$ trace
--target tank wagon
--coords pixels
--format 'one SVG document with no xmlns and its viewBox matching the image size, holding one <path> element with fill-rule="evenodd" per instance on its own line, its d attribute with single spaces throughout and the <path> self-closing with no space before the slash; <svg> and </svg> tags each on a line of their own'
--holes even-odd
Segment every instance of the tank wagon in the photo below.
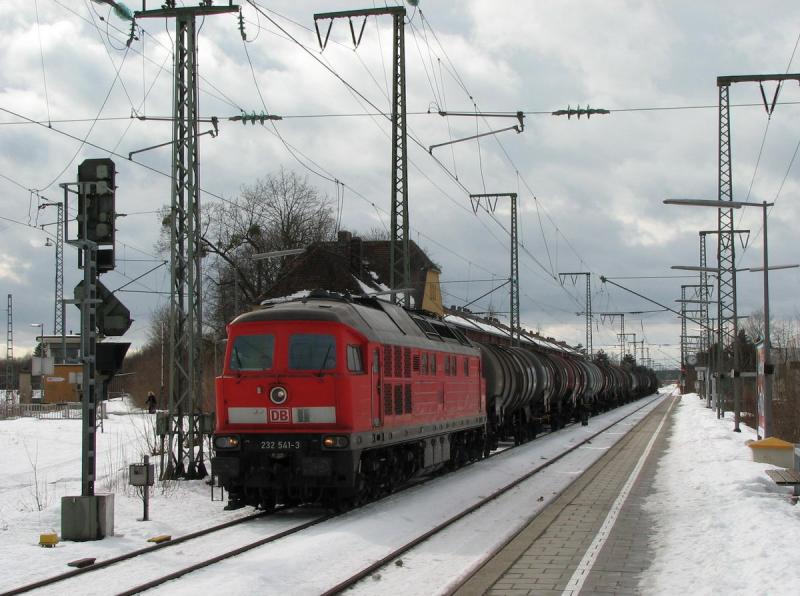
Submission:
<svg viewBox="0 0 800 596">
<path fill-rule="evenodd" d="M 588 415 L 656 391 L 655 377 L 640 371 L 628 371 L 609 364 L 601 366 L 572 353 L 547 350 L 532 343 L 514 347 L 469 339 L 464 329 L 438 318 L 372 298 L 343 296 L 318 291 L 303 299 L 268 305 L 238 317 L 229 324 L 224 370 L 216 380 L 216 425 L 212 471 L 229 493 L 229 508 L 247 504 L 267 509 L 278 503 L 318 502 L 331 506 L 348 506 L 386 494 L 412 478 L 444 467 L 456 468 L 486 455 L 500 440 L 527 441 L 546 428 L 556 429 L 573 419 L 586 423 Z"/>
</svg>

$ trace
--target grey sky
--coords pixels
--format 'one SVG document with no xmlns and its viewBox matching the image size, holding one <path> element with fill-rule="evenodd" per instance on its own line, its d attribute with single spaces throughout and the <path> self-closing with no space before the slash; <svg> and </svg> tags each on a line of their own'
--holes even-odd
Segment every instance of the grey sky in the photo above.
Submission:
<svg viewBox="0 0 800 596">
<path fill-rule="evenodd" d="M 524 130 L 459 145 L 433 150 L 442 167 L 410 140 L 409 197 L 412 236 L 443 268 L 443 281 L 500 279 L 508 275 L 508 208 L 500 202 L 495 222 L 485 214 L 473 215 L 465 192 L 519 192 L 520 206 L 522 323 L 572 343 L 583 342 L 583 285 L 561 288 L 554 278 L 559 271 L 592 271 L 594 310 L 648 310 L 655 307 L 600 283 L 599 276 L 675 276 L 669 265 L 698 263 L 698 230 L 716 227 L 715 210 L 664 206 L 665 197 L 717 197 L 717 108 L 717 94 L 716 75 L 800 72 L 799 57 L 790 64 L 800 30 L 794 2 L 421 1 L 422 16 L 409 7 L 410 25 L 406 26 L 409 132 L 423 146 L 514 124 L 507 118 L 443 118 L 425 113 L 439 109 L 495 111 L 529 111 Z M 248 44 L 242 42 L 234 15 L 206 18 L 200 33 L 201 114 L 221 118 L 219 138 L 202 137 L 200 152 L 204 203 L 236 195 L 240 186 L 283 167 L 300 172 L 336 202 L 337 185 L 326 178 L 344 182 L 342 227 L 356 232 L 389 225 L 390 150 L 388 122 L 338 80 L 310 54 L 327 64 L 381 110 L 389 111 L 391 18 L 370 19 L 360 47 L 353 52 L 346 21 L 336 21 L 327 50 L 320 55 L 313 29 L 313 12 L 374 6 L 382 3 L 261 1 L 264 11 L 310 51 L 306 52 L 251 6 L 243 2 Z M 141 20 L 146 33 L 126 51 L 127 25 L 101 6 L 82 0 L 6 0 L 0 6 L 0 215 L 31 226 L 54 221 L 55 210 L 38 211 L 39 196 L 59 200 L 58 183 L 72 181 L 82 159 L 132 151 L 170 140 L 170 123 L 130 119 L 133 108 L 149 116 L 170 116 L 172 22 Z M 731 108 L 734 199 L 777 202 L 769 229 L 771 261 L 777 264 L 800 261 L 793 241 L 799 215 L 797 167 L 789 167 L 799 139 L 797 83 L 785 83 L 770 123 L 762 106 Z M 37 332 L 29 323 L 53 324 L 53 248 L 46 248 L 44 232 L 0 219 L 0 293 L 13 293 L 16 353 L 29 349 Z M 153 267 L 160 222 L 152 212 L 169 202 L 169 178 L 118 156 L 118 210 L 130 214 L 118 221 L 118 271 L 104 275 L 102 282 L 113 290 Z M 165 301 L 168 287 L 168 269 L 163 267 L 118 294 L 137 319 L 126 338 L 140 345 L 146 338 L 150 312 Z M 652 342 L 651 357 L 666 362 L 676 355 L 679 329 L 676 317 L 665 313 L 627 318 L 625 327 Z M 788 269 L 771 276 L 774 317 L 795 319 L 799 272 Z M 618 281 L 673 307 L 681 286 L 697 280 L 671 278 Z M 760 210 L 737 214 L 737 225 L 754 231 L 746 252 L 737 244 L 740 266 L 756 266 L 761 261 Z M 761 276 L 739 274 L 739 311 L 745 314 L 761 308 Z M 462 304 L 489 290 L 492 282 L 445 283 L 446 304 Z M 577 120 L 549 116 L 550 111 L 578 104 L 611 109 L 610 115 Z M 275 126 L 225 121 L 243 110 L 285 115 Z M 169 148 L 136 155 L 135 160 L 165 174 L 170 170 Z M 756 83 L 731 86 L 731 105 L 762 103 Z M 617 324 L 596 322 L 594 346 L 616 345 Z M 75 250 L 65 249 L 65 293 L 78 281 Z M 494 308 L 507 311 L 508 296 L 502 289 L 491 297 Z M 67 329 L 78 328 L 77 308 L 68 307 Z M 86 139 L 104 150 L 81 144 L 55 130 Z M 26 124 L 11 112 L 46 125 Z"/>
</svg>

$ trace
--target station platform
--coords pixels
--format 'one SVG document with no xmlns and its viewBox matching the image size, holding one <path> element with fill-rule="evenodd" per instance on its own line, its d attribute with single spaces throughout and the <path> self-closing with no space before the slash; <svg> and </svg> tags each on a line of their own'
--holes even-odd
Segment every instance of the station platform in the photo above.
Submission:
<svg viewBox="0 0 800 596">
<path fill-rule="evenodd" d="M 526 526 L 503 548 L 453 593 L 459 596 L 503 596 L 534 595 L 538 596 L 615 595 L 642 594 L 639 584 L 642 573 L 648 569 L 652 558 L 647 544 L 653 521 L 642 506 L 650 493 L 659 460 L 670 434 L 673 406 L 681 396 L 665 398 L 660 404 Z"/>
</svg>

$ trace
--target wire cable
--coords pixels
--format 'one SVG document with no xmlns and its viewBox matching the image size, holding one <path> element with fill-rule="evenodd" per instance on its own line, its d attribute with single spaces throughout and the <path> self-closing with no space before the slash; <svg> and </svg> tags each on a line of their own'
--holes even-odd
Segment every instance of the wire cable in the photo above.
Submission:
<svg viewBox="0 0 800 596">
<path fill-rule="evenodd" d="M 51 117 L 49 99 L 45 63 L 41 35 L 38 7 L 38 0 L 34 0 L 34 5 L 36 20 L 37 34 L 40 53 L 40 57 L 43 79 L 45 100 L 48 117 L 48 124 L 51 120 Z"/>
</svg>

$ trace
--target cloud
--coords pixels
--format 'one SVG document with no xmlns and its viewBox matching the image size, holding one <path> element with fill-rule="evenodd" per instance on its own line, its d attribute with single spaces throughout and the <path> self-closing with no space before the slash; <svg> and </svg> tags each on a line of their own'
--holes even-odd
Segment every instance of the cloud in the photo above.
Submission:
<svg viewBox="0 0 800 596">
<path fill-rule="evenodd" d="M 24 262 L 15 256 L 4 253 L 0 253 L 0 279 L 7 283 L 20 284 L 24 281 L 26 272 L 30 271 L 30 263 Z"/>
<path fill-rule="evenodd" d="M 499 205 L 496 220 L 470 211 L 468 192 L 519 192 L 521 315 L 527 325 L 574 343 L 583 341 L 583 320 L 575 315 L 585 300 L 582 288 L 557 283 L 558 271 L 586 270 L 593 272 L 593 302 L 597 311 L 644 310 L 648 303 L 599 282 L 598 276 L 670 276 L 672 264 L 697 262 L 698 230 L 715 226 L 714 212 L 664 206 L 667 197 L 715 197 L 717 190 L 717 112 L 715 108 L 628 111 L 624 109 L 716 105 L 718 74 L 785 72 L 796 40 L 796 3 L 777 1 L 770 10 L 743 0 L 723 3 L 603 1 L 423 2 L 406 31 L 409 144 L 409 193 L 411 234 L 442 267 L 444 281 L 474 280 L 446 287 L 453 304 L 478 297 L 509 273 L 509 206 Z M 154 211 L 170 202 L 170 147 L 147 150 L 128 160 L 127 154 L 171 140 L 170 121 L 131 119 L 131 113 L 167 118 L 172 112 L 171 52 L 174 24 L 155 19 L 138 22 L 147 32 L 125 50 L 128 26 L 94 3 L 39 3 L 39 24 L 29 1 L 0 2 L 0 107 L 45 123 L 21 124 L 6 111 L 0 114 L 0 199 L 2 214 L 32 227 L 10 223 L 0 238 L 5 289 L 16 295 L 17 320 L 44 320 L 52 311 L 53 255 L 38 224 L 52 222 L 55 214 L 37 211 L 36 188 L 50 201 L 63 199 L 58 183 L 74 180 L 78 162 L 116 148 L 119 210 L 132 214 L 118 222 L 118 270 L 104 275 L 103 283 L 113 290 L 158 265 L 154 247 L 161 226 Z M 346 22 L 336 22 L 328 48 L 320 54 L 313 28 L 313 12 L 353 8 L 346 0 L 295 3 L 285 0 L 270 3 L 268 13 L 309 50 L 302 49 L 249 5 L 243 6 L 249 44 L 242 43 L 235 14 L 204 19 L 199 39 L 200 115 L 219 118 L 219 136 L 200 138 L 200 181 L 203 205 L 237 194 L 242 186 L 282 167 L 297 170 L 333 198 L 336 179 L 345 182 L 343 226 L 362 232 L 389 218 L 391 150 L 387 118 L 357 114 L 390 111 L 386 77 L 391 65 L 390 18 L 369 21 L 360 47 L 353 51 Z M 770 221 L 770 254 L 778 262 L 797 261 L 793 241 L 800 211 L 796 168 L 789 166 L 800 132 L 794 104 L 778 105 L 761 150 L 768 119 L 761 106 L 731 108 L 734 196 L 771 201 L 784 184 Z M 126 338 L 139 345 L 146 339 L 149 314 L 164 302 L 170 276 L 163 266 L 127 288 L 120 296 L 138 319 Z M 529 112 L 523 133 L 506 132 L 429 151 L 428 146 L 510 126 L 515 119 L 429 116 L 427 110 L 472 111 L 474 101 L 482 112 Z M 680 331 L 674 316 L 656 314 L 632 325 L 655 344 L 676 344 Z M 771 279 L 776 317 L 793 317 L 799 273 L 786 272 Z M 629 286 L 666 304 L 678 297 L 683 279 L 625 280 Z M 609 108 L 613 113 L 581 120 L 551 117 L 547 111 L 578 104 Z M 759 280 L 740 276 L 740 313 L 759 306 Z M 285 120 L 252 126 L 226 120 L 242 111 L 281 114 Z M 731 104 L 761 102 L 758 86 L 731 86 Z M 68 295 L 79 278 L 74 249 L 65 248 L 65 286 Z M 509 299 L 504 287 L 474 306 L 503 308 Z M 597 323 L 597 343 L 615 345 L 617 328 Z M 759 213 L 742 213 L 740 225 L 759 231 Z M 796 84 L 784 85 L 781 101 L 800 101 Z M 759 259 L 758 239 L 740 257 L 748 262 Z M 356 88 L 363 98 L 348 89 L 320 61 Z M 77 328 L 77 312 L 68 312 L 68 327 Z M 674 357 L 675 346 L 659 348 Z M 24 331 L 18 341 L 33 341 Z"/>
</svg>

